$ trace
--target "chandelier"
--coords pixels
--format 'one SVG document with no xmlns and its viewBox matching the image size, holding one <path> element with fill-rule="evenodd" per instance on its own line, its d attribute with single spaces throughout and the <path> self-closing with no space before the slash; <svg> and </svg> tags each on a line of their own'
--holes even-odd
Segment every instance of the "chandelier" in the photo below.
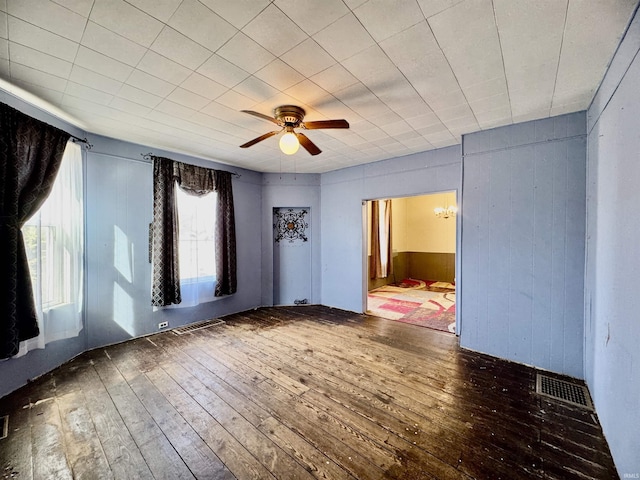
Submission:
<svg viewBox="0 0 640 480">
<path fill-rule="evenodd" d="M 447 205 L 448 202 L 446 200 L 443 202 L 445 206 L 438 207 L 434 208 L 434 213 L 436 217 L 446 219 L 456 216 L 458 209 L 455 203 L 455 197 L 454 202 Z"/>
</svg>

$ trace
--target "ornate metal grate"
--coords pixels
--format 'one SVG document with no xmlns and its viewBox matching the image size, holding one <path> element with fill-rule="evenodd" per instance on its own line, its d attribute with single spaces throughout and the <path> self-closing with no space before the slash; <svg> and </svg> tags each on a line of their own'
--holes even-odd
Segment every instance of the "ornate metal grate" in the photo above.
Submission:
<svg viewBox="0 0 640 480">
<path fill-rule="evenodd" d="M 574 405 L 587 408 L 593 411 L 593 405 L 590 398 L 588 390 L 585 386 L 540 374 L 537 374 L 536 389 L 536 393 Z"/>
<path fill-rule="evenodd" d="M 224 324 L 225 322 L 220 319 L 211 319 L 213 320 L 208 320 L 191 324 L 173 329 L 172 332 L 177 335 L 182 335 L 203 329 Z"/>
<path fill-rule="evenodd" d="M 0 417 L 0 439 L 5 439 L 8 435 L 8 431 L 9 415 Z"/>
</svg>

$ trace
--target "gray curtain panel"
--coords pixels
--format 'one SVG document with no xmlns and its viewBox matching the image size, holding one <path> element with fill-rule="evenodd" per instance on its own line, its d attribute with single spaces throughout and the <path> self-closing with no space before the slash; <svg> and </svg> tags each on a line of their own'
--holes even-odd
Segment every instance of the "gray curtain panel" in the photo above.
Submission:
<svg viewBox="0 0 640 480">
<path fill-rule="evenodd" d="M 42 205 L 52 189 L 70 134 L 24 114 L 0 102 L 0 198 L 0 256 L 1 260 L 0 289 L 0 358 L 8 358 L 18 353 L 19 342 L 38 336 L 39 331 L 29 268 L 21 229 L 24 224 Z"/>
<path fill-rule="evenodd" d="M 184 191 L 195 196 L 201 196 L 213 191 L 217 192 L 216 227 L 216 279 L 215 296 L 223 296 L 235 293 L 237 289 L 235 225 L 231 173 L 182 163 L 161 157 L 153 157 L 154 171 L 154 192 L 152 258 L 153 275 L 152 284 L 152 306 L 161 306 L 181 303 L 178 250 L 178 240 L 179 228 L 175 192 L 176 185 Z"/>
</svg>

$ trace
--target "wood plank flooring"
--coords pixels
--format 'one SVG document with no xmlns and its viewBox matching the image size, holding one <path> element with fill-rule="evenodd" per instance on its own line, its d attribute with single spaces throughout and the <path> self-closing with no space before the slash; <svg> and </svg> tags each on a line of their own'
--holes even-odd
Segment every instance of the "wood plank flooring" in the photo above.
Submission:
<svg viewBox="0 0 640 480">
<path fill-rule="evenodd" d="M 618 478 L 596 417 L 589 411 L 549 401 L 534 394 L 535 370 L 458 348 L 456 337 L 424 328 L 318 306 L 265 308 L 225 317 L 226 324 L 180 336 L 167 332 L 88 352 L 0 400 L 0 415 L 9 415 L 9 437 L 0 441 L 0 478 L 39 479 L 89 478 L 224 479 L 607 479 Z"/>
</svg>

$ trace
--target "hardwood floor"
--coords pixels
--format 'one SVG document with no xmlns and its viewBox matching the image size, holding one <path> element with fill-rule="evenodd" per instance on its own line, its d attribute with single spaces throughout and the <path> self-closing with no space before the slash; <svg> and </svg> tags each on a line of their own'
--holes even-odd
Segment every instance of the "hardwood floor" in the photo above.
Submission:
<svg viewBox="0 0 640 480">
<path fill-rule="evenodd" d="M 9 415 L 9 437 L 0 441 L 0 478 L 37 479 L 98 478 L 345 479 L 530 479 L 618 478 L 596 417 L 591 412 L 541 398 L 534 393 L 535 370 L 460 349 L 454 336 L 410 325 L 323 307 L 308 306 L 292 308 L 266 308 L 225 317 L 226 324 L 180 336 L 167 332 L 86 353 L 0 400 L 0 415 Z"/>
</svg>

